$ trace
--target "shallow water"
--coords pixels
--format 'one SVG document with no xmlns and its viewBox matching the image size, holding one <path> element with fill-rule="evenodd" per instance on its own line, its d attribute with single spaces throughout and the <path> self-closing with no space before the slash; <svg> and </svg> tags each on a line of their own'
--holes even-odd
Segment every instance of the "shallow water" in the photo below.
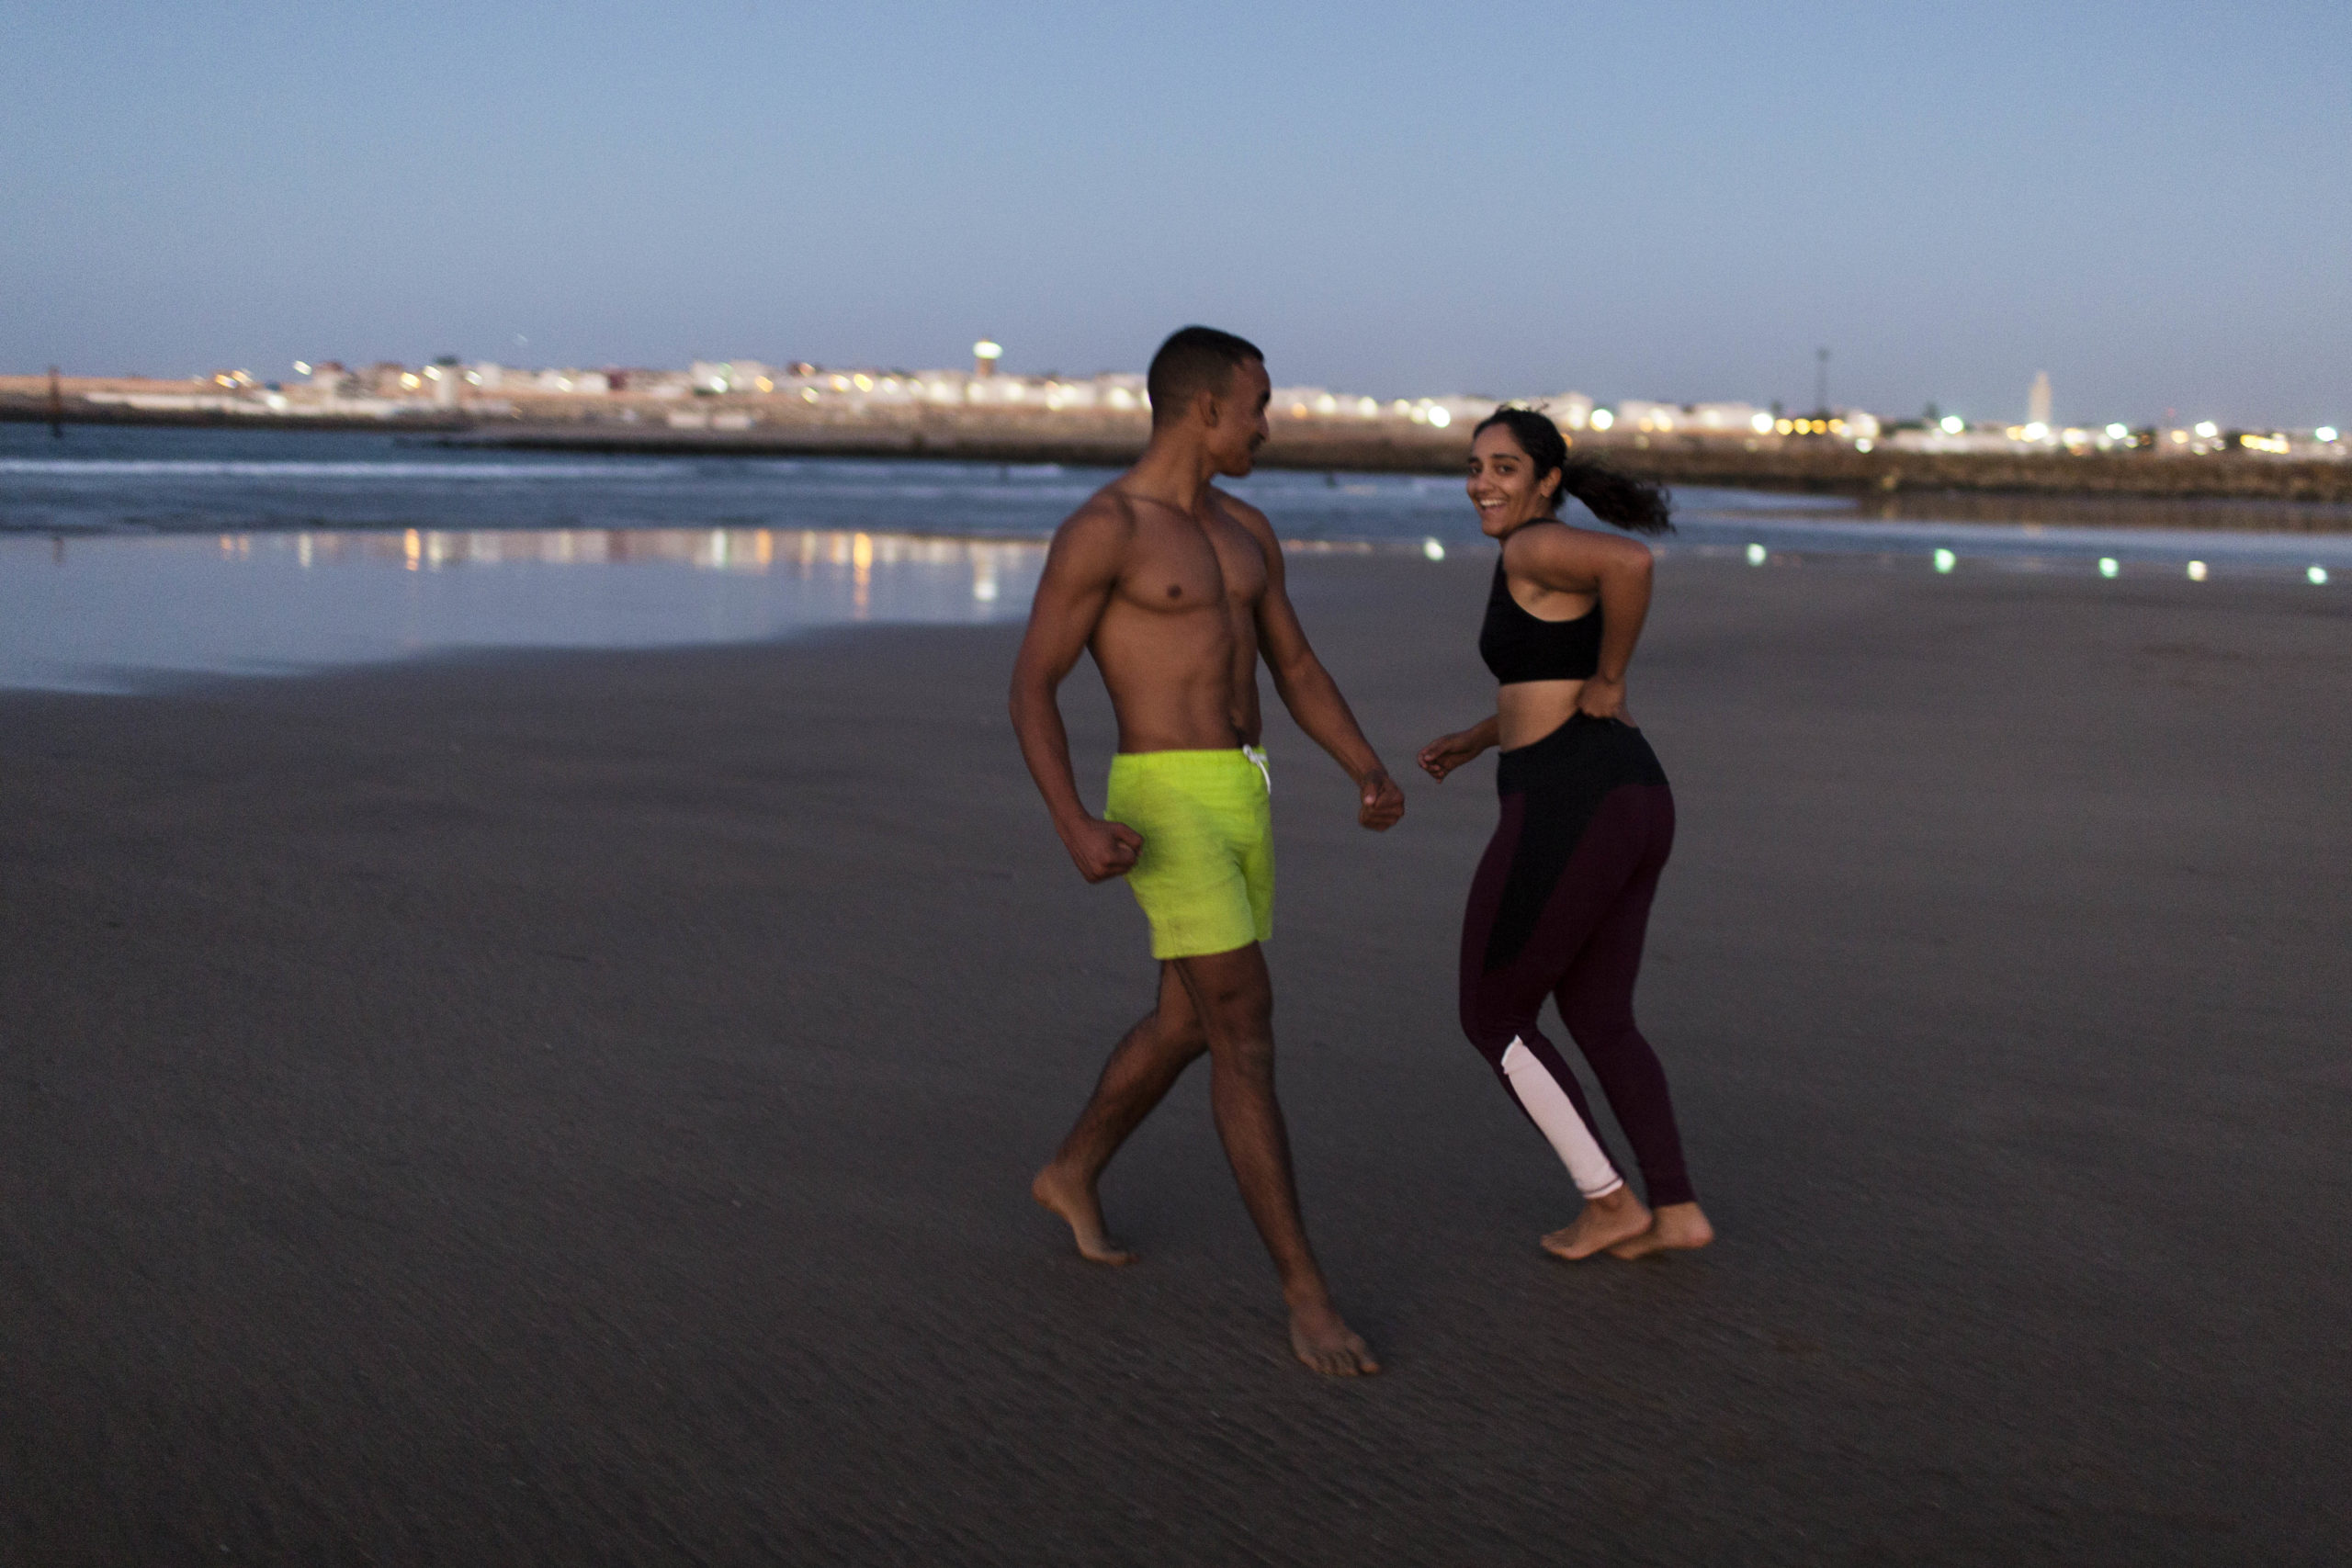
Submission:
<svg viewBox="0 0 2352 1568">
<path fill-rule="evenodd" d="M 72 428 L 61 442 L 37 425 L 0 425 L 0 685 L 119 692 L 191 673 L 272 674 L 472 648 L 635 647 L 759 640 L 844 623 L 987 622 L 1024 614 L 1051 528 L 1111 474 L 1039 466 L 875 461 L 554 456 L 447 448 L 373 434 Z M 2296 580 L 2333 592 L 2352 585 L 2352 536 L 1873 519 L 1824 498 L 1690 489 L 1678 496 L 1678 527 L 1663 552 L 1745 560 L 1762 569 L 1796 564 Z M 1454 479 L 1263 472 L 1233 486 L 1266 512 L 1292 547 L 1439 553 L 1487 549 Z"/>
<path fill-rule="evenodd" d="M 87 691 L 139 690 L 175 674 L 283 674 L 467 649 L 649 647 L 765 640 L 829 626 L 862 623 L 977 623 L 1025 613 L 1044 556 L 1042 545 L 822 531 L 635 529 L 631 530 L 356 531 L 0 540 L 0 685 Z"/>
</svg>

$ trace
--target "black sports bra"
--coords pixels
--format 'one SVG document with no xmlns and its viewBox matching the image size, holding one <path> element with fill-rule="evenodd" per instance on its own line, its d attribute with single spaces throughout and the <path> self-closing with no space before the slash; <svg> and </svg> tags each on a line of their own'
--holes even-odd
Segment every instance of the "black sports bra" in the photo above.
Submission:
<svg viewBox="0 0 2352 1568">
<path fill-rule="evenodd" d="M 1479 652 L 1500 685 L 1539 681 L 1587 679 L 1596 672 L 1602 631 L 1602 615 L 1599 602 L 1584 615 L 1564 622 L 1547 621 L 1530 613 L 1511 596 L 1503 565 L 1498 560 L 1479 639 Z"/>
</svg>

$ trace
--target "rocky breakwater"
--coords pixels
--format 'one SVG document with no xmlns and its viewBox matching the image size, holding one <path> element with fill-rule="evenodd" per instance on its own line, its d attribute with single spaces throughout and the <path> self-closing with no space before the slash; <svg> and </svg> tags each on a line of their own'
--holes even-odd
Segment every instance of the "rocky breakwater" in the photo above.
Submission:
<svg viewBox="0 0 2352 1568">
<path fill-rule="evenodd" d="M 1572 434 L 1572 448 L 1662 482 L 1865 497 L 1922 492 L 2248 500 L 2338 504 L 2352 502 L 2352 463 L 2245 454 L 2169 457 L 2148 453 L 1929 453 L 1881 443 L 1867 452 L 1844 440 L 1800 437 L 1648 436 L 1583 431 Z M 706 405 L 648 416 L 484 423 L 461 439 L 471 443 L 537 448 L 662 453 L 866 456 L 1116 467 L 1131 460 L 1148 440 L 1148 422 L 1141 413 L 920 408 L 848 412 L 731 406 L 732 400 L 705 400 Z M 1471 439 L 1465 423 L 1439 427 L 1401 417 L 1336 418 L 1276 416 L 1260 463 L 1280 469 L 1458 473 Z"/>
</svg>

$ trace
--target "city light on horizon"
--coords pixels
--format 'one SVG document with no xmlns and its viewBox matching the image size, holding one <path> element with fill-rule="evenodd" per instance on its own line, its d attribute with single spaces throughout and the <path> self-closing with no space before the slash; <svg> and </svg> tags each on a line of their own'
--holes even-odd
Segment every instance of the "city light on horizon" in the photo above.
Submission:
<svg viewBox="0 0 2352 1568">
<path fill-rule="evenodd" d="M 281 385 L 239 368 L 180 382 L 134 378 L 64 378 L 60 386 L 75 403 L 114 404 L 135 415 L 243 414 L 300 424 L 320 419 L 439 419 L 644 423 L 678 431 L 749 434 L 763 426 L 821 417 L 833 407 L 860 419 L 905 417 L 920 407 L 949 405 L 980 415 L 1137 416 L 1150 406 L 1143 373 L 1130 369 L 1082 377 L 1004 367 L 1009 351 L 995 337 L 974 339 L 968 369 L 817 365 L 808 360 L 695 360 L 686 367 L 522 367 L 444 355 L 422 365 L 298 358 L 299 379 Z M 1744 441 L 1751 453 L 1764 441 L 1843 446 L 1857 456 L 1916 454 L 2070 457 L 2151 451 L 2168 457 L 2232 457 L 2335 462 L 2352 460 L 2335 423 L 2295 429 L 2233 429 L 2206 419 L 2190 427 L 2132 426 L 2119 419 L 2074 424 L 1976 423 L 1930 405 L 1917 420 L 1847 405 L 1789 417 L 1742 400 L 1677 402 L 1538 389 L 1452 391 L 1384 400 L 1353 389 L 1278 384 L 1272 412 L 1277 422 L 1399 420 L 1432 434 L 1476 423 L 1499 405 L 1547 411 L 1565 434 L 1590 431 L 1605 445 Z M 0 400 L 44 397 L 45 380 L 0 373 Z M 2055 398 L 2047 373 L 2034 377 L 2025 401 L 2044 408 Z"/>
<path fill-rule="evenodd" d="M 1502 404 L 1551 410 L 1564 431 L 1713 437 L 1742 430 L 1758 436 L 1836 436 L 1867 454 L 1893 434 L 1898 446 L 1924 435 L 1952 441 L 1943 451 L 1990 451 L 2003 445 L 2079 453 L 2187 446 L 2192 456 L 2223 449 L 2282 457 L 2346 458 L 2340 425 L 2329 423 L 2293 428 L 2233 427 L 2210 418 L 2187 427 L 2140 426 L 2111 419 L 2062 426 L 2030 416 L 2024 423 L 1974 423 L 1958 413 L 1939 413 L 1936 400 L 1917 421 L 1851 407 L 1786 417 L 1747 402 L 1594 399 L 1582 393 L 1451 392 L 1391 399 L 1388 412 L 1439 430 Z M 761 360 L 694 361 L 689 378 L 698 393 L 777 395 L 814 405 L 837 393 L 895 399 L 971 399 L 981 395 L 963 386 L 965 378 L 987 380 L 997 389 L 983 400 L 1041 405 L 1046 412 L 1088 408 L 1138 410 L 1149 406 L 1139 371 L 1082 377 L 1004 370 L 1007 349 L 996 338 L 974 340 L 969 372 L 865 367 L 824 371 L 804 359 L 781 368 Z M 678 383 L 679 372 L 657 367 L 533 368 L 445 355 L 415 367 L 382 360 L 356 371 L 340 360 L 303 357 L 290 363 L 312 389 L 348 390 L 361 381 L 385 383 L 393 398 L 421 390 L 442 408 L 470 394 L 644 394 Z M 1366 392 L 1285 387 L 1275 412 L 1293 417 L 1381 417 L 1383 401 Z M 265 395 L 273 411 L 304 412 L 273 382 L 239 368 L 197 378 L 225 391 Z M 171 385 L 135 378 L 96 378 L 152 401 Z M 2053 399 L 2050 377 L 2037 372 L 2024 400 L 2032 412 L 2049 407 Z M 10 381 L 29 379 L 0 367 L 0 397 Z"/>
</svg>

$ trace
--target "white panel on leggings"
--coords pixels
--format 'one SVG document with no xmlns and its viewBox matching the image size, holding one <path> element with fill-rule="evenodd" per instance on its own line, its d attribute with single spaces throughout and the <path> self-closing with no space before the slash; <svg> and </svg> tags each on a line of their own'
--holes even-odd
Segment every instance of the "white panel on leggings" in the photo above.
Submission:
<svg viewBox="0 0 2352 1568">
<path fill-rule="evenodd" d="M 1566 1166 L 1580 1193 L 1589 1200 L 1604 1196 L 1623 1186 L 1624 1182 L 1565 1091 L 1533 1054 L 1516 1036 L 1502 1056 L 1501 1066 L 1514 1092 Z"/>
</svg>

